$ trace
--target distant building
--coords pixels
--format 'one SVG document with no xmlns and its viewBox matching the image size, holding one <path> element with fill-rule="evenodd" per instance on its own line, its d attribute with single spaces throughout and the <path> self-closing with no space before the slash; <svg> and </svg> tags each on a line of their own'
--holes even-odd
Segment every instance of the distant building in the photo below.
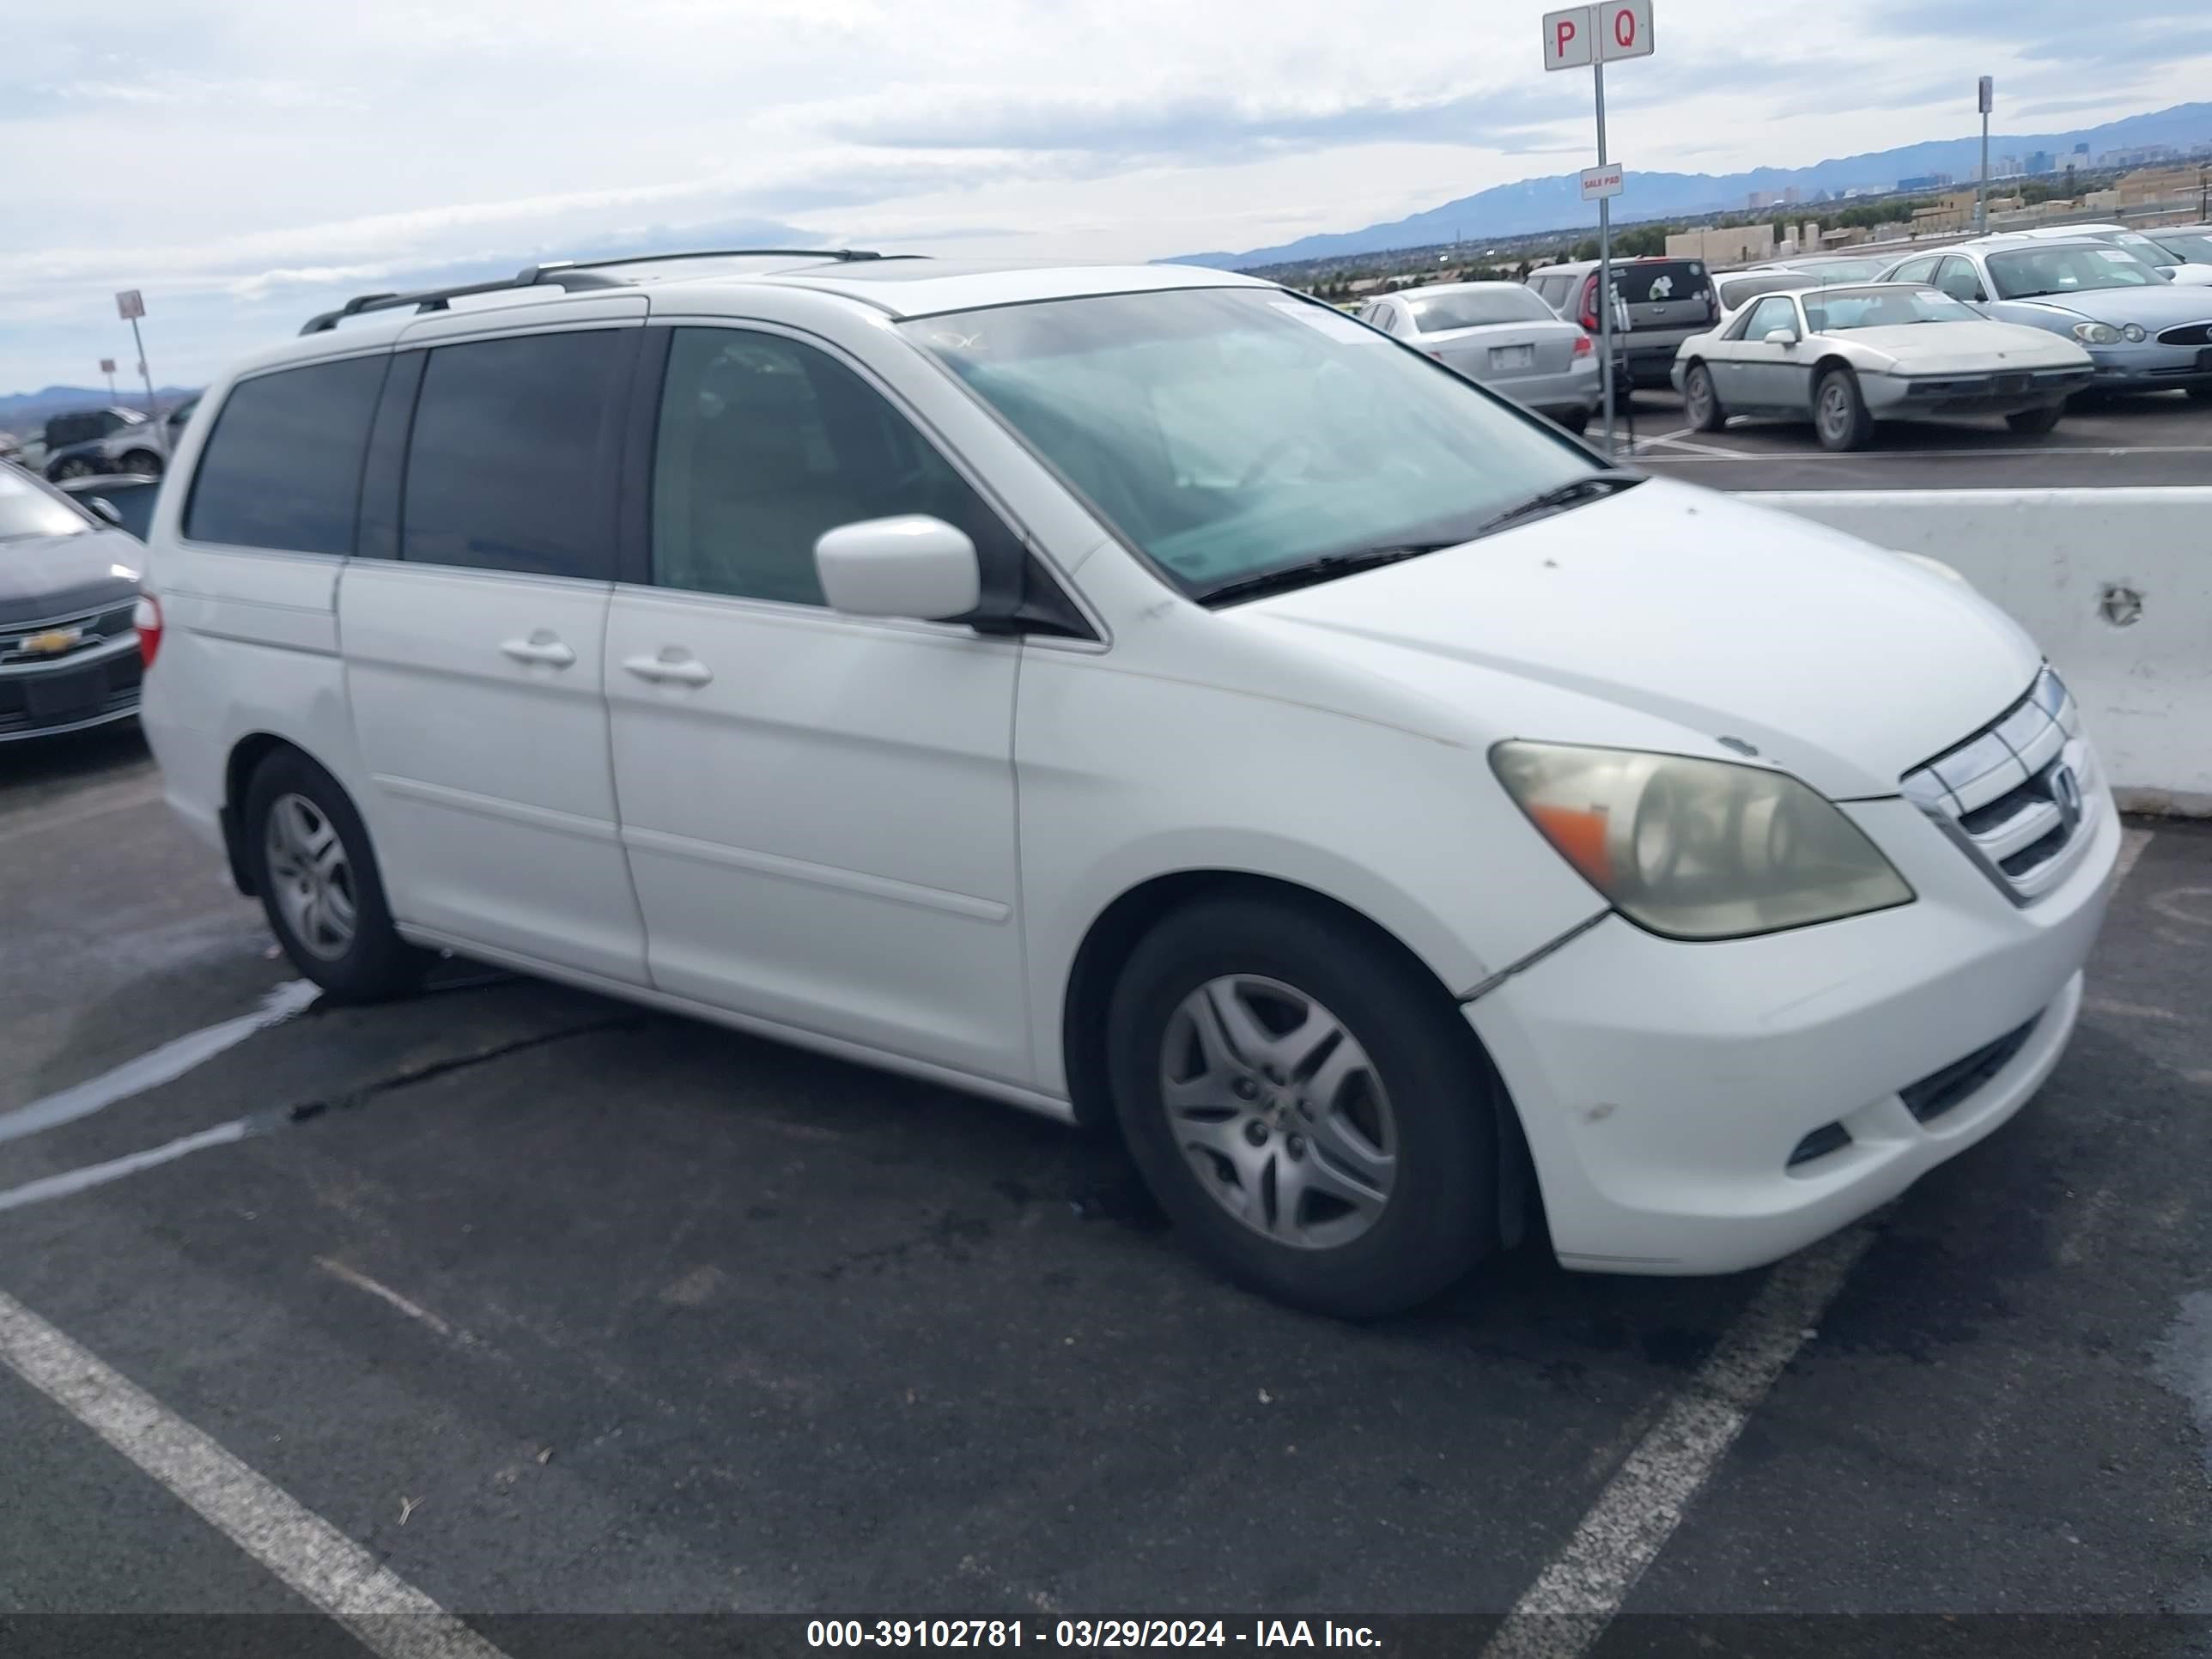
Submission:
<svg viewBox="0 0 2212 1659">
<path fill-rule="evenodd" d="M 2056 170 L 2057 163 L 2051 154 L 2045 149 L 2030 152 L 2024 159 L 2024 169 L 2028 175 L 2034 175 L 2051 173 Z"/>
<path fill-rule="evenodd" d="M 1779 199 L 1775 193 L 1767 191 L 1753 191 L 1747 196 L 1747 206 L 1749 210 L 1756 211 L 1766 209 L 1777 204 Z"/>
<path fill-rule="evenodd" d="M 1778 257 L 1772 226 L 1763 224 L 1740 228 L 1695 229 L 1668 235 L 1665 251 L 1668 258 L 1701 259 L 1711 266 L 1721 267 L 1758 263 Z"/>
<path fill-rule="evenodd" d="M 2089 144 L 2085 141 L 2076 143 L 2073 148 L 2073 155 L 2078 157 L 2086 157 L 2090 154 Z"/>
<path fill-rule="evenodd" d="M 1789 186 L 1782 192 L 1781 202 L 1787 206 L 1799 204 L 1802 199 L 1801 189 L 1796 186 Z"/>
<path fill-rule="evenodd" d="M 1896 187 L 1899 191 L 1909 193 L 1938 189 L 1953 184 L 1953 175 L 1948 173 L 1934 173 L 1899 180 Z"/>
</svg>

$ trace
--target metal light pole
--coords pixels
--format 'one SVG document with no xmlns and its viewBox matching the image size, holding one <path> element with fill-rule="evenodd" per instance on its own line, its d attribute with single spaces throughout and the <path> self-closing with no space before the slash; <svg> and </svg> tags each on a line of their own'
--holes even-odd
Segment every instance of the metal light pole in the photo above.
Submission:
<svg viewBox="0 0 2212 1659">
<path fill-rule="evenodd" d="M 1993 77 L 1984 76 L 1978 81 L 1978 100 L 1981 120 L 1981 158 L 1978 182 L 1976 217 L 1978 232 L 1985 234 L 1988 229 L 1987 211 L 1989 178 L 1990 117 L 1993 105 Z"/>
</svg>

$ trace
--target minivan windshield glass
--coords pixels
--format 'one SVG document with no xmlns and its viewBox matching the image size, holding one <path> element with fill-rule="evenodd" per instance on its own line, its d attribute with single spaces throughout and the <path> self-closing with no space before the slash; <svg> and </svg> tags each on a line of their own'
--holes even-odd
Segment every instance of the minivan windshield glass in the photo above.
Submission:
<svg viewBox="0 0 2212 1659">
<path fill-rule="evenodd" d="M 1431 334 L 1462 328 L 1533 321 L 1557 321 L 1556 314 L 1531 290 L 1517 284 L 1502 284 L 1447 291 L 1407 301 L 1419 331 Z"/>
<path fill-rule="evenodd" d="M 1455 545 L 1528 499 L 1604 470 L 1589 453 L 1419 354 L 1333 310 L 1271 289 L 1217 288 L 1076 298 L 912 319 L 902 327 L 1008 423 L 1130 542 L 1196 596 L 1242 583 L 1256 574 L 1382 550 Z"/>
<path fill-rule="evenodd" d="M 1831 288 L 1805 294 L 1802 301 L 1808 325 L 1815 334 L 1928 323 L 1981 321 L 1979 314 L 1960 301 L 1936 289 L 1867 288 Z"/>
<path fill-rule="evenodd" d="M 2158 286 L 2161 280 L 2154 268 L 2124 249 L 2103 245 L 2063 245 L 2058 246 L 1991 253 L 1985 263 L 1999 298 L 2018 299 L 2087 290 Z"/>
<path fill-rule="evenodd" d="M 55 497 L 27 477 L 0 465 L 0 543 L 87 533 L 93 528 L 92 523 L 67 502 Z"/>
</svg>

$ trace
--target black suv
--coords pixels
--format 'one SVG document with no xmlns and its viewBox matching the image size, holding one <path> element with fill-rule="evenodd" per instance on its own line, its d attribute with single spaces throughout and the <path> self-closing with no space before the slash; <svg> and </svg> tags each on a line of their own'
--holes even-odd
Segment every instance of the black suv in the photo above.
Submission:
<svg viewBox="0 0 2212 1659">
<path fill-rule="evenodd" d="M 1703 260 L 1654 257 L 1615 260 L 1613 265 L 1616 371 L 1630 388 L 1668 388 L 1678 348 L 1684 341 L 1714 327 L 1721 313 L 1711 276 Z M 1535 270 L 1527 282 L 1558 313 L 1596 336 L 1600 331 L 1597 260 L 1588 260 Z"/>
</svg>

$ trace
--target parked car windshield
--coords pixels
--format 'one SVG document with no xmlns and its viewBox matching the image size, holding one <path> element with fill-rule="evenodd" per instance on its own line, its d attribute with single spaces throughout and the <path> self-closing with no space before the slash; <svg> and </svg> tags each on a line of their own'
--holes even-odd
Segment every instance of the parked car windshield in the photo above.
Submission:
<svg viewBox="0 0 2212 1659">
<path fill-rule="evenodd" d="M 1468 327 L 1533 321 L 1557 321 L 1556 314 L 1533 291 L 1515 283 L 1437 293 L 1407 301 L 1419 332 L 1433 333 Z"/>
<path fill-rule="evenodd" d="M 1587 452 L 1441 366 L 1329 308 L 1269 289 L 1198 289 L 1069 299 L 913 319 L 902 328 L 1012 426 L 1125 538 L 1194 593 L 1340 554 L 1453 544 L 1477 535 L 1502 510 L 1604 470 Z"/>
<path fill-rule="evenodd" d="M 1869 328 L 1980 320 L 1979 314 L 1964 303 L 1933 288 L 1906 289 L 1893 288 L 1832 288 L 1808 292 L 1802 298 L 1809 327 L 1816 334 Z"/>
<path fill-rule="evenodd" d="M 1819 285 L 1819 279 L 1811 274 L 1783 272 L 1722 279 L 1717 285 L 1722 306 L 1731 311 L 1739 308 L 1749 300 L 1768 293 L 1801 290 Z"/>
<path fill-rule="evenodd" d="M 2087 290 L 2157 286 L 2161 280 L 2154 269 L 2124 249 L 2106 246 L 2067 245 L 2038 249 L 2026 249 L 1990 254 L 1985 260 L 1995 290 L 2001 299 L 2018 299 Z"/>
<path fill-rule="evenodd" d="M 31 538 L 74 535 L 89 532 L 94 526 L 82 514 L 22 472 L 0 465 L 0 543 Z"/>
<path fill-rule="evenodd" d="M 1818 262 L 1808 262 L 1793 268 L 1824 284 L 1862 283 L 1879 276 L 1890 263 L 1887 259 L 1863 258 Z"/>
<path fill-rule="evenodd" d="M 2187 263 L 2212 264 L 2212 235 L 2202 232 L 2161 229 L 2154 240 L 2166 250 L 2170 257 Z"/>
</svg>

